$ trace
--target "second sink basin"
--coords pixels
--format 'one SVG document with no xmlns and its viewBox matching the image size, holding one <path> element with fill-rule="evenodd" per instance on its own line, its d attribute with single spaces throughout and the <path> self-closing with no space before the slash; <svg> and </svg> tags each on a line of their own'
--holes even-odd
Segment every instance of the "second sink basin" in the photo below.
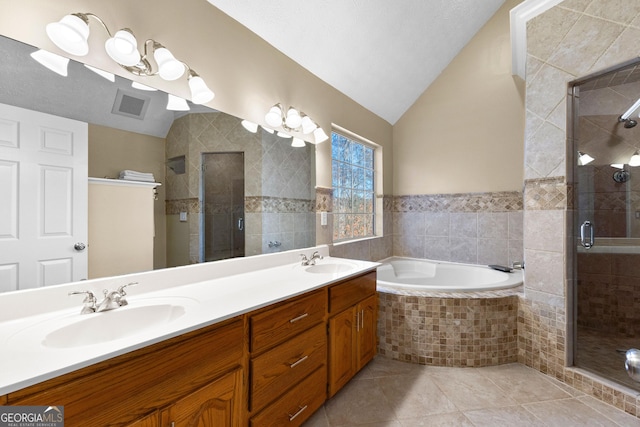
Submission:
<svg viewBox="0 0 640 427">
<path fill-rule="evenodd" d="M 349 271 L 355 268 L 355 266 L 350 264 L 344 263 L 337 263 L 329 262 L 331 263 L 318 264 L 307 267 L 305 271 L 310 273 L 325 274 L 335 274 L 344 273 Z"/>
</svg>

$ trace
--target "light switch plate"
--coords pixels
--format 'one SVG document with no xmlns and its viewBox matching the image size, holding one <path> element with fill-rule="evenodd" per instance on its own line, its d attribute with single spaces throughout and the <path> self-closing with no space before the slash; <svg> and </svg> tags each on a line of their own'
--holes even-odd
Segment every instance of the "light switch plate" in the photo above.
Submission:
<svg viewBox="0 0 640 427">
<path fill-rule="evenodd" d="M 186 222 L 187 220 L 187 212 L 180 212 L 179 214 L 179 218 L 180 222 Z"/>
</svg>

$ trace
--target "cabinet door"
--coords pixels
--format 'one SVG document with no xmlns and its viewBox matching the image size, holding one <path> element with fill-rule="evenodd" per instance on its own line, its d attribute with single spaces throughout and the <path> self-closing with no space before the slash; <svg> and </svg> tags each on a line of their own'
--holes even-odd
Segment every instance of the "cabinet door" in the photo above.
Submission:
<svg viewBox="0 0 640 427">
<path fill-rule="evenodd" d="M 362 302 L 357 306 L 358 314 L 356 317 L 360 323 L 357 328 L 358 332 L 357 355 L 356 371 L 360 370 L 365 365 L 372 360 L 376 353 L 377 327 L 377 296 L 373 295 Z"/>
<path fill-rule="evenodd" d="M 167 409 L 163 414 L 163 425 L 174 427 L 239 427 L 242 423 L 242 369 L 236 369 L 178 401 Z"/>
<path fill-rule="evenodd" d="M 331 397 L 347 383 L 353 376 L 356 372 L 355 356 L 354 352 L 356 343 L 356 315 L 355 306 L 340 313 L 329 320 L 329 397 Z"/>
<path fill-rule="evenodd" d="M 160 427 L 159 419 L 159 415 L 158 411 L 153 412 L 153 413 L 146 416 L 145 417 L 126 425 L 126 427 Z"/>
</svg>

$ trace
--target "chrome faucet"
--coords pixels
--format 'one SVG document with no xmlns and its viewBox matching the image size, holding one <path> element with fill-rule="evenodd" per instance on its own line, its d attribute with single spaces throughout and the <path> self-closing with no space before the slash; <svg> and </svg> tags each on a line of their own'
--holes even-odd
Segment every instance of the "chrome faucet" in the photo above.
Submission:
<svg viewBox="0 0 640 427">
<path fill-rule="evenodd" d="M 90 291 L 72 291 L 67 294 L 70 295 L 75 295 L 82 294 L 86 295 L 83 301 L 83 307 L 80 314 L 88 314 L 96 312 L 96 304 L 97 300 L 94 294 Z"/>
<path fill-rule="evenodd" d="M 306 258 L 308 257 L 304 254 L 300 254 L 302 262 L 302 265 L 305 266 L 315 265 L 317 259 L 323 259 L 323 257 L 318 253 L 320 252 L 316 251 L 312 254 L 311 258 Z"/>
<path fill-rule="evenodd" d="M 129 304 L 125 297 L 127 295 L 124 289 L 129 286 L 136 285 L 138 282 L 132 282 L 121 286 L 115 291 L 109 292 L 107 289 L 103 290 L 104 298 L 99 304 L 94 294 L 90 291 L 73 291 L 69 293 L 69 295 L 82 294 L 86 294 L 81 312 L 81 314 L 86 314 L 111 310 Z"/>
</svg>

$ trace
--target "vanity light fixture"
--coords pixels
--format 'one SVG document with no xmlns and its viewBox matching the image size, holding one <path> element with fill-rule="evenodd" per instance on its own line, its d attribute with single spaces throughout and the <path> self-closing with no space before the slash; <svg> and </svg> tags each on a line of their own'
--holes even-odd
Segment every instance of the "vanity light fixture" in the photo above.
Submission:
<svg viewBox="0 0 640 427">
<path fill-rule="evenodd" d="M 578 151 L 578 165 L 583 166 L 581 165 L 586 165 L 590 163 L 595 159 L 589 155 L 589 154 Z"/>
<path fill-rule="evenodd" d="M 326 133 L 308 116 L 303 112 L 291 106 L 286 111 L 279 102 L 271 107 L 265 116 L 265 122 L 270 126 L 274 128 L 280 127 L 288 132 L 294 132 L 308 135 L 313 134 L 313 143 L 318 144 L 328 139 Z M 302 138 L 298 138 L 303 141 Z"/>
<path fill-rule="evenodd" d="M 168 93 L 168 100 L 166 108 L 167 110 L 178 111 L 189 111 L 190 109 L 185 99 L 176 96 Z"/>
<path fill-rule="evenodd" d="M 305 147 L 305 143 L 302 139 L 294 136 L 291 145 L 293 147 Z"/>
<path fill-rule="evenodd" d="M 157 91 L 157 89 L 140 83 L 138 82 L 133 81 L 131 85 L 133 88 L 146 91 Z"/>
<path fill-rule="evenodd" d="M 258 124 L 251 122 L 247 120 L 242 120 L 241 124 L 246 130 L 252 133 L 256 133 L 258 129 Z"/>
<path fill-rule="evenodd" d="M 106 71 L 100 69 L 89 65 L 88 64 L 84 64 L 85 67 L 90 70 L 102 77 L 112 82 L 112 83 L 115 82 L 115 75 Z"/>
<path fill-rule="evenodd" d="M 634 167 L 640 166 L 640 154 L 638 150 L 636 150 L 629 160 L 628 163 L 629 166 Z"/>
<path fill-rule="evenodd" d="M 50 70 L 62 76 L 66 77 L 68 74 L 68 67 L 69 59 L 45 50 L 41 49 L 30 54 L 32 58 Z"/>
<path fill-rule="evenodd" d="M 132 30 L 128 28 L 120 29 L 113 36 L 103 20 L 93 13 L 74 13 L 65 16 L 58 22 L 49 23 L 46 27 L 46 33 L 53 43 L 65 52 L 77 56 L 86 56 L 89 51 L 88 39 L 90 34 L 90 17 L 98 22 L 104 29 L 109 37 L 105 43 L 105 51 L 118 65 L 134 75 L 143 77 L 159 75 L 163 79 L 169 81 L 177 80 L 186 73 L 192 102 L 196 104 L 203 104 L 212 100 L 215 95 L 206 85 L 203 79 L 187 64 L 175 58 L 169 50 L 158 42 L 152 39 L 147 39 L 144 43 L 144 54 L 139 53 L 137 40 Z"/>
</svg>

